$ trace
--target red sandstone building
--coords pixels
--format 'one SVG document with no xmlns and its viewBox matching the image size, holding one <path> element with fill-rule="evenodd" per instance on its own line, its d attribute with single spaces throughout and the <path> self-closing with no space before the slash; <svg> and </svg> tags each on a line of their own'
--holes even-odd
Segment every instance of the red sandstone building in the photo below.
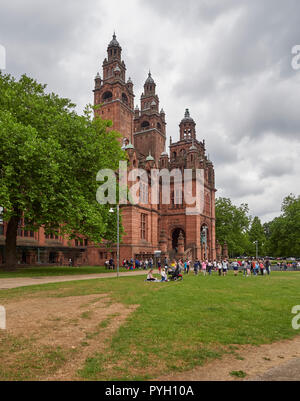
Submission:
<svg viewBox="0 0 300 401">
<path fill-rule="evenodd" d="M 129 169 L 138 168 L 146 170 L 149 175 L 149 183 L 152 169 L 166 169 L 170 171 L 177 169 L 202 169 L 204 173 L 204 208 L 201 215 L 186 215 L 186 203 L 177 204 L 176 199 L 179 195 L 183 198 L 182 194 L 177 194 L 171 181 L 171 202 L 166 205 L 161 204 L 153 205 L 151 201 L 151 190 L 149 186 L 144 189 L 141 183 L 140 194 L 140 201 L 138 205 L 128 205 L 122 207 L 122 219 L 125 232 L 120 248 L 120 260 L 138 257 L 142 258 L 153 256 L 155 251 L 160 250 L 171 257 L 180 256 L 203 258 L 215 259 L 221 252 L 220 246 L 216 247 L 215 228 L 215 178 L 213 165 L 206 155 L 205 141 L 199 141 L 196 136 L 196 124 L 187 109 L 180 123 L 180 140 L 175 143 L 170 142 L 170 158 L 166 150 L 166 118 L 164 110 L 160 109 L 159 98 L 156 92 L 156 84 L 152 77 L 150 71 L 144 85 L 144 90 L 140 100 L 140 106 L 134 107 L 134 100 L 133 83 L 131 79 L 126 80 L 126 67 L 122 57 L 122 49 L 114 35 L 107 49 L 107 56 L 103 63 L 103 79 L 98 72 L 95 80 L 94 101 L 95 105 L 102 105 L 98 112 L 102 118 L 112 120 L 114 129 L 121 133 L 123 140 L 123 146 L 128 155 Z M 207 242 L 205 247 L 201 234 L 205 226 L 207 234 Z M 101 257 L 105 253 L 104 249 L 100 251 Z"/>
<path fill-rule="evenodd" d="M 102 105 L 96 112 L 104 119 L 113 120 L 113 129 L 121 133 L 123 140 L 123 148 L 128 156 L 128 170 L 139 168 L 146 170 L 149 177 L 148 184 L 141 183 L 138 205 L 129 204 L 121 207 L 122 221 L 125 232 L 120 247 L 120 260 L 135 258 L 148 258 L 154 256 L 155 251 L 160 250 L 162 254 L 171 257 L 209 258 L 213 260 L 221 257 L 222 250 L 215 237 L 215 177 L 213 164 L 206 155 L 205 142 L 197 139 L 195 122 L 187 109 L 180 123 L 180 138 L 178 142 L 170 142 L 170 157 L 166 151 L 166 118 L 164 110 L 160 109 L 159 98 L 156 92 L 156 85 L 150 73 L 144 84 L 144 91 L 140 100 L 140 107 L 134 105 L 133 83 L 131 79 L 126 80 L 126 67 L 122 57 L 122 49 L 114 35 L 107 49 L 107 57 L 104 61 L 102 79 L 99 72 L 95 78 L 94 105 Z M 84 239 L 80 241 L 45 235 L 43 228 L 35 233 L 23 230 L 24 222 L 20 222 L 17 241 L 19 263 L 32 264 L 40 263 L 45 264 L 52 263 L 66 265 L 70 258 L 76 265 L 102 265 L 110 257 L 116 258 L 116 250 L 95 246 Z M 184 199 L 171 181 L 171 194 L 170 203 L 162 204 L 160 200 L 155 206 L 151 199 L 150 176 L 153 169 L 179 170 L 190 169 L 194 171 L 201 168 L 204 177 L 203 212 L 197 215 L 186 214 L 186 203 L 177 201 L 179 197 Z M 0 218 L 0 264 L 4 258 L 5 224 Z M 206 229 L 206 244 L 202 234 Z M 225 257 L 227 252 L 225 245 Z"/>
</svg>

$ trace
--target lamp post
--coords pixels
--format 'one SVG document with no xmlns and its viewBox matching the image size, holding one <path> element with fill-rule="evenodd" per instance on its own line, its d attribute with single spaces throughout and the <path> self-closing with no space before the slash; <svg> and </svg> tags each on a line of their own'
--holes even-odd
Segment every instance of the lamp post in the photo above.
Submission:
<svg viewBox="0 0 300 401">
<path fill-rule="evenodd" d="M 117 213 L 117 278 L 119 278 L 119 274 L 120 260 L 120 249 L 119 232 L 119 212 L 120 214 L 119 203 L 116 207 Z M 111 208 L 109 212 L 112 213 L 114 213 L 115 212 L 113 208 Z"/>
<path fill-rule="evenodd" d="M 254 244 L 256 244 L 256 259 L 258 259 L 258 241 L 255 241 Z"/>
</svg>

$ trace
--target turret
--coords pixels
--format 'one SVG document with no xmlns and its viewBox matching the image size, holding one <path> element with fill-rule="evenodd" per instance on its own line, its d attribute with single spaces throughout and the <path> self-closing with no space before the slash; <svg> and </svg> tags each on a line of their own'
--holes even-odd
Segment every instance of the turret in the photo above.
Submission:
<svg viewBox="0 0 300 401">
<path fill-rule="evenodd" d="M 179 126 L 180 128 L 180 140 L 189 140 L 196 139 L 196 128 L 195 130 L 196 124 L 192 117 L 191 119 L 189 109 L 186 109 L 184 118 L 182 120 Z"/>
</svg>

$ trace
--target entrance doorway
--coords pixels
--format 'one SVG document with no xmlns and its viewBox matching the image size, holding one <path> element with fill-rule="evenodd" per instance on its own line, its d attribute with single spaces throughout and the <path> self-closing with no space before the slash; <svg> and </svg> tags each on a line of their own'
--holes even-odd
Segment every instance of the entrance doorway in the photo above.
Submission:
<svg viewBox="0 0 300 401">
<path fill-rule="evenodd" d="M 185 233 L 181 228 L 177 228 L 173 231 L 172 236 L 172 248 L 177 254 L 178 248 L 178 239 L 181 231 L 184 237 L 184 242 L 185 240 Z M 185 247 L 186 249 L 186 246 Z"/>
</svg>

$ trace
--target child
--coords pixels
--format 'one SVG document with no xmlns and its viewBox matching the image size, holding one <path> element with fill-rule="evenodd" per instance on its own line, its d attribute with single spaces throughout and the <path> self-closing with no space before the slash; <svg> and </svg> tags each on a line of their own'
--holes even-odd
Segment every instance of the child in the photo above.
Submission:
<svg viewBox="0 0 300 401">
<path fill-rule="evenodd" d="M 163 270 L 161 270 L 161 282 L 168 282 L 167 275 L 165 271 Z"/>
</svg>

